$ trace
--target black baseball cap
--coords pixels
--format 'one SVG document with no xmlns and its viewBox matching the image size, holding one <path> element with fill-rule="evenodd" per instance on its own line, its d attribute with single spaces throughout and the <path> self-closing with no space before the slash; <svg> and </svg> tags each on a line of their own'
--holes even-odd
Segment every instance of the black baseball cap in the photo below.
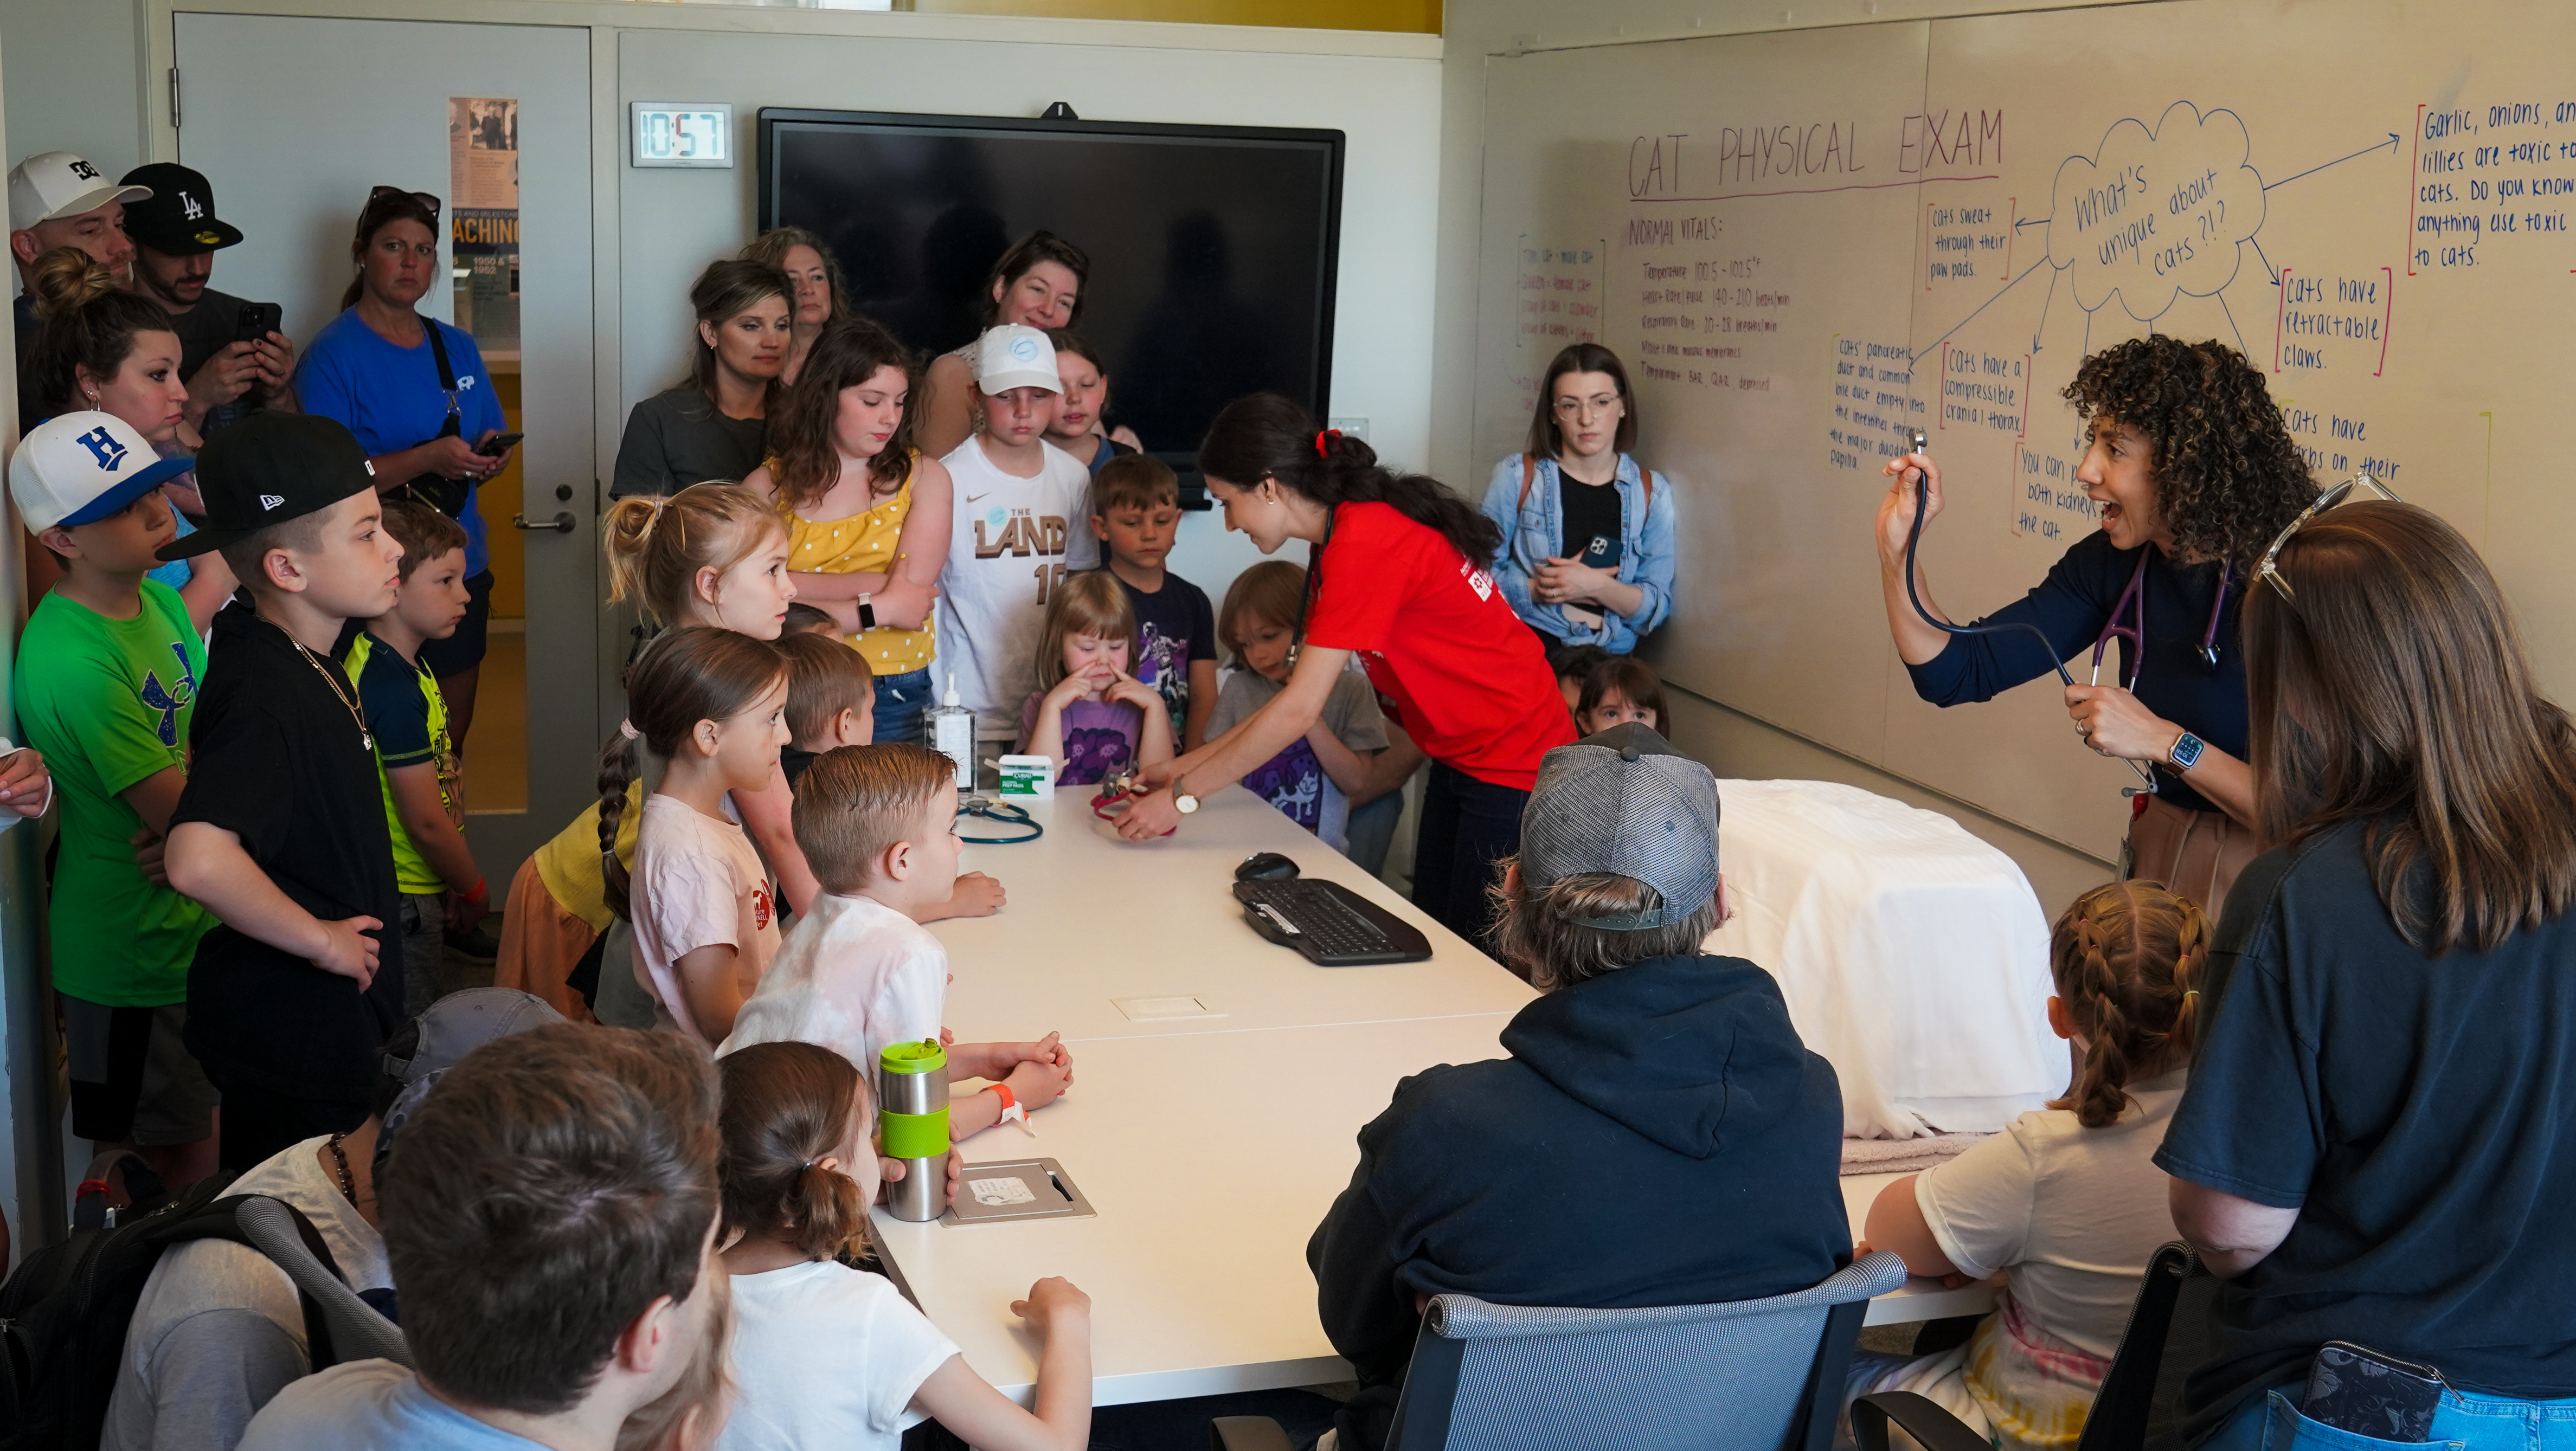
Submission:
<svg viewBox="0 0 2576 1451">
<path fill-rule="evenodd" d="M 232 246 L 244 240 L 243 232 L 215 217 L 211 185 L 203 174 L 178 163 L 152 163 L 137 167 L 120 180 L 122 185 L 149 187 L 152 193 L 147 199 L 126 203 L 125 231 L 136 243 L 166 255 L 189 256 Z"/>
<path fill-rule="evenodd" d="M 158 548 L 156 557 L 166 561 L 203 554 L 241 541 L 264 529 L 321 510 L 375 486 L 375 473 L 365 450 L 342 423 L 318 415 L 261 410 L 218 433 L 195 458 L 198 488 L 206 509 L 206 527 Z"/>
</svg>

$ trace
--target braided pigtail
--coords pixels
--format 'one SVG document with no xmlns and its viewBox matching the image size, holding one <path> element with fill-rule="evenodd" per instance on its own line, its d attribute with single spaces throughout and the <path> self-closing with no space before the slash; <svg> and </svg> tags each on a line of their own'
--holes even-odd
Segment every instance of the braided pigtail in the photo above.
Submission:
<svg viewBox="0 0 2576 1451">
<path fill-rule="evenodd" d="M 2191 1044 L 2199 978 L 2208 957 L 2208 930 L 2200 907 L 2154 883 L 2130 881 L 2099 886 L 2078 899 L 2054 925 L 2051 948 L 2052 977 L 2080 1042 L 2069 1092 L 2049 1106 L 2073 1110 L 2084 1127 L 2099 1128 L 2114 1124 L 2129 1105 L 2128 1084 L 2161 1073 L 2186 1059 Z"/>
<path fill-rule="evenodd" d="M 2200 1011 L 2204 1000 L 2201 990 L 2209 955 L 2211 931 L 2203 913 L 2186 899 L 2178 899 L 2187 910 L 2177 940 L 2173 984 L 2176 996 L 2175 1018 L 2168 1032 L 2167 1066 L 2185 1060 L 2195 1048 L 2198 1037 Z"/>
<path fill-rule="evenodd" d="M 631 875 L 615 850 L 632 782 L 637 779 L 636 740 L 622 720 L 619 731 L 606 740 L 599 755 L 596 782 L 599 795 L 598 829 L 605 902 L 617 917 L 630 920 Z"/>
</svg>

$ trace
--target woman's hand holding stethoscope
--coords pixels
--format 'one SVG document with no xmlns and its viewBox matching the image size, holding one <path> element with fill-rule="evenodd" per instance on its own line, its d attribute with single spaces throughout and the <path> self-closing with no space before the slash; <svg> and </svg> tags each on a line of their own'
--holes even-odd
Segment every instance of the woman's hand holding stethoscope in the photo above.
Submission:
<svg viewBox="0 0 2576 1451">
<path fill-rule="evenodd" d="M 2115 685 L 2074 685 L 2064 687 L 2064 698 L 2078 734 L 2095 753 L 2110 758 L 2153 763 L 2167 760 L 2181 732 L 2179 727 L 2159 717 L 2128 690 Z"/>
<path fill-rule="evenodd" d="M 1912 452 L 1888 462 L 1882 470 L 1893 482 L 1882 502 L 1877 519 L 1877 541 L 1883 567 L 1892 571 L 1903 567 L 1908 540 L 1915 529 L 1917 470 L 1927 491 L 1922 515 L 1926 524 L 1944 510 L 1945 499 L 1940 468 L 1926 453 Z"/>
</svg>

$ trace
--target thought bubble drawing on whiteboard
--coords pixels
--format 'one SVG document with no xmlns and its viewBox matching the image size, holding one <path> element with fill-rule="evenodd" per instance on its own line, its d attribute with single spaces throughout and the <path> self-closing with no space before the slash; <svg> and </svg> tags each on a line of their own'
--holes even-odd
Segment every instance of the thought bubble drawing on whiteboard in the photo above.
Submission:
<svg viewBox="0 0 2576 1451">
<path fill-rule="evenodd" d="M 2241 243 L 2255 235 L 2265 217 L 2265 194 L 2261 178 L 2249 163 L 2250 142 L 2241 118 L 2226 109 L 2203 114 L 2191 102 L 2176 102 L 2150 127 L 2132 118 L 2111 126 L 2093 157 L 2070 156 L 2061 164 L 2054 183 L 2048 234 L 2048 255 L 2055 268 L 2070 269 L 2075 298 L 2087 312 L 2106 307 L 2116 293 L 2126 313 L 2140 321 L 2154 321 L 2171 307 L 2177 294 L 2208 296 L 2223 290 L 2237 275 Z"/>
</svg>

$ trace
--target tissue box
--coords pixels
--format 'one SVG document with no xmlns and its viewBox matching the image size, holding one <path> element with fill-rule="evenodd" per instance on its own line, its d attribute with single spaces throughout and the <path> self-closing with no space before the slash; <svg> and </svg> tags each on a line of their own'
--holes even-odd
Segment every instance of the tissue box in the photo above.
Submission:
<svg viewBox="0 0 2576 1451">
<path fill-rule="evenodd" d="M 1006 798 L 1051 799 L 1054 793 L 1055 766 L 1046 755 L 1003 755 L 999 762 L 999 797 Z"/>
</svg>

